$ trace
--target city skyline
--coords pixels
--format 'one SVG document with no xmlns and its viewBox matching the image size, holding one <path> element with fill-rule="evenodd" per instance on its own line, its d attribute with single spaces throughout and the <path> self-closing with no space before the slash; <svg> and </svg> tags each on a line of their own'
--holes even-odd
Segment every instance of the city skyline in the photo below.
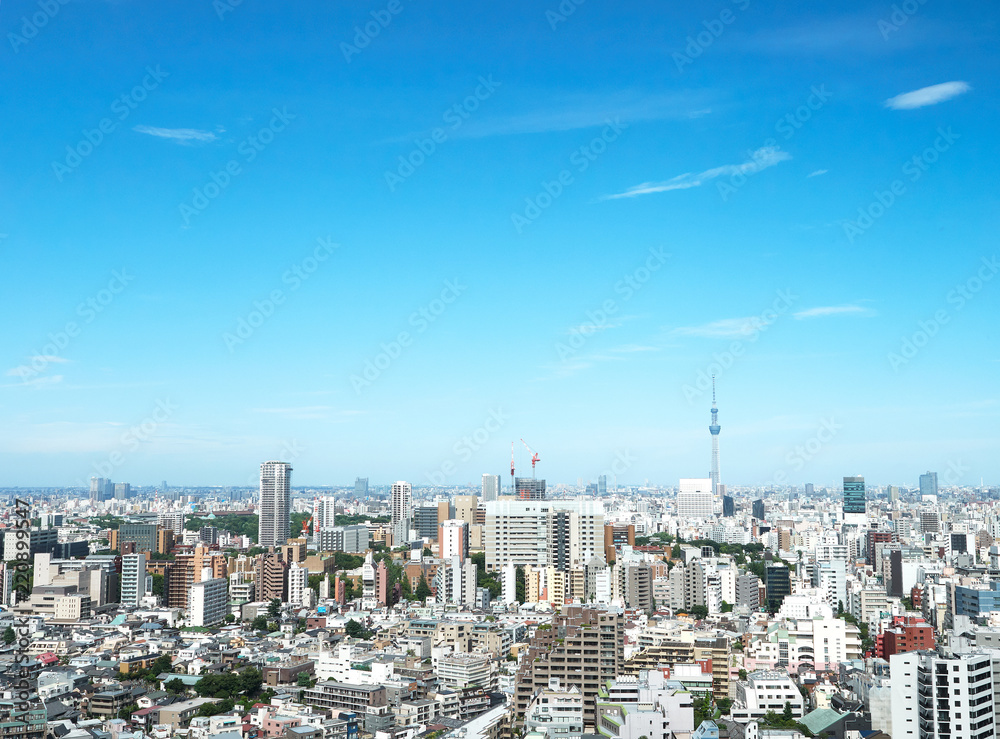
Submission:
<svg viewBox="0 0 1000 739">
<path fill-rule="evenodd" d="M 717 6 L 584 5 L 560 20 L 536 4 L 409 9 L 360 47 L 354 40 L 373 10 L 350 5 L 301 8 L 139 6 L 132 3 L 71 3 L 28 37 L 17 5 L 6 19 L 9 64 L 0 67 L 0 83 L 18 105 L 18 123 L 0 143 L 5 198 L 0 203 L 0 308 L 8 317 L 0 362 L 0 484 L 84 486 L 90 477 L 225 485 L 252 479 L 259 459 L 291 458 L 314 484 L 350 479 L 360 469 L 381 480 L 475 482 L 483 472 L 505 474 L 506 444 L 523 436 L 542 454 L 537 473 L 551 481 L 591 480 L 627 465 L 618 479 L 672 481 L 711 474 L 703 426 L 714 373 L 726 412 L 722 484 L 833 481 L 854 469 L 879 482 L 908 483 L 918 470 L 956 468 L 960 483 L 1000 482 L 998 354 L 992 326 L 1000 305 L 990 162 L 998 156 L 995 9 L 925 3 L 898 24 L 891 7 L 852 2 L 823 9 L 758 7 L 742 1 Z M 188 28 L 183 50 L 166 29 Z"/>
</svg>

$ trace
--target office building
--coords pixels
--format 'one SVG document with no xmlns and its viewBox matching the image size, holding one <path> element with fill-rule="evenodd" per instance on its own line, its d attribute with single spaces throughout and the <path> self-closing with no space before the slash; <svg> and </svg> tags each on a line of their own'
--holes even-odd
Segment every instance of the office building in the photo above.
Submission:
<svg viewBox="0 0 1000 739">
<path fill-rule="evenodd" d="M 760 595 L 761 587 L 761 581 L 755 574 L 745 574 L 736 577 L 736 604 L 748 606 L 751 610 L 756 611 L 761 605 Z"/>
<path fill-rule="evenodd" d="M 864 477 L 857 476 L 844 477 L 843 488 L 843 505 L 844 523 L 857 525 L 861 525 L 867 522 L 866 494 Z"/>
<path fill-rule="evenodd" d="M 804 487 L 804 492 L 805 496 L 809 497 L 813 497 L 815 491 L 814 484 L 810 483 L 806 483 Z"/>
<path fill-rule="evenodd" d="M 157 514 L 157 525 L 162 530 L 170 530 L 177 536 L 182 535 L 184 531 L 185 513 L 178 511 L 171 511 L 169 512 L 162 512 Z"/>
<path fill-rule="evenodd" d="M 114 498 L 117 500 L 124 500 L 132 497 L 131 487 L 129 483 L 114 483 Z"/>
<path fill-rule="evenodd" d="M 290 534 L 291 465 L 280 461 L 269 461 L 261 464 L 259 499 L 259 529 L 258 544 L 263 547 L 279 546 L 286 543 Z"/>
<path fill-rule="evenodd" d="M 367 551 L 369 544 L 369 531 L 367 526 L 359 524 L 357 525 L 335 527 L 321 530 L 318 535 L 317 542 L 318 552 L 342 552 L 358 554 Z"/>
<path fill-rule="evenodd" d="M 408 541 L 411 524 L 412 506 L 412 495 L 410 482 L 398 481 L 392 484 L 391 492 L 390 509 L 394 544 L 400 544 Z"/>
<path fill-rule="evenodd" d="M 528 501 L 538 501 L 546 499 L 546 482 L 544 479 L 526 478 L 519 477 L 515 479 L 515 495 L 519 500 Z"/>
<path fill-rule="evenodd" d="M 772 562 L 765 567 L 765 585 L 767 610 L 772 613 L 776 613 L 780 608 L 785 597 L 791 594 L 790 572 L 786 566 Z"/>
<path fill-rule="evenodd" d="M 598 496 L 603 497 L 607 496 L 607 484 L 606 475 L 599 475 L 597 483 L 597 492 Z"/>
<path fill-rule="evenodd" d="M 606 523 L 604 526 L 604 557 L 606 562 L 610 562 L 617 559 L 617 554 L 624 545 L 635 546 L 635 528 L 634 524 L 626 524 Z"/>
<path fill-rule="evenodd" d="M 470 494 L 465 496 L 454 496 L 453 503 L 455 512 L 453 518 L 465 521 L 471 525 L 475 525 L 478 506 L 478 497 Z"/>
<path fill-rule="evenodd" d="M 722 513 L 723 517 L 735 517 L 735 502 L 733 497 L 727 495 L 722 497 Z"/>
<path fill-rule="evenodd" d="M 363 478 L 357 477 L 355 483 L 355 498 L 362 500 L 368 498 L 368 478 Z"/>
<path fill-rule="evenodd" d="M 677 497 L 677 516 L 683 522 L 693 519 L 707 519 L 713 517 L 713 480 L 707 479 L 681 479 L 679 491 Z"/>
<path fill-rule="evenodd" d="M 90 484 L 90 500 L 95 503 L 110 500 L 114 497 L 114 484 L 111 480 L 104 478 L 92 477 Z"/>
<path fill-rule="evenodd" d="M 416 532 L 418 537 L 429 540 L 437 538 L 439 531 L 438 509 L 436 505 L 427 505 L 414 508 L 413 513 L 413 527 Z"/>
<path fill-rule="evenodd" d="M 111 531 L 111 549 L 119 551 L 125 551 L 124 544 L 129 543 L 134 543 L 136 552 L 152 553 L 156 551 L 157 539 L 157 524 L 150 524 L 122 523 L 116 531 Z"/>
<path fill-rule="evenodd" d="M 927 499 L 931 502 L 936 502 L 938 491 L 938 481 L 936 472 L 929 471 L 919 476 L 919 488 L 922 499 L 926 496 L 933 496 Z"/>
<path fill-rule="evenodd" d="M 146 566 L 146 556 L 142 553 L 123 555 L 122 560 L 122 567 L 120 585 L 120 599 L 123 607 L 138 607 L 145 592 Z"/>
<path fill-rule="evenodd" d="M 188 599 L 188 609 L 190 621 L 192 626 L 206 627 L 215 625 L 223 622 L 227 613 L 228 593 L 227 578 L 212 578 L 202 580 L 191 585 Z"/>
<path fill-rule="evenodd" d="M 501 486 L 500 475 L 486 474 L 482 474 L 482 500 L 485 502 L 497 500 L 500 494 Z"/>
<path fill-rule="evenodd" d="M 765 505 L 763 499 L 758 499 L 753 501 L 752 506 L 752 518 L 763 521 L 765 518 Z"/>
</svg>

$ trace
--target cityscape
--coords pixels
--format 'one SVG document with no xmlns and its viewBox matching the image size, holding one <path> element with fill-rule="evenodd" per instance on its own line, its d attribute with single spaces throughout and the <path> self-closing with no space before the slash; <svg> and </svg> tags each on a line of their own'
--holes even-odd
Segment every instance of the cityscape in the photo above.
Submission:
<svg viewBox="0 0 1000 739">
<path fill-rule="evenodd" d="M 0 104 L 7 104 L 0 164 L 0 739 L 1000 739 L 1000 267 L 995 170 L 1000 158 L 1000 5 L 966 0 L 847 0 L 831 4 L 706 0 L 683 3 L 583 0 L 262 2 L 258 0 L 7 0 L 0 4 Z"/>
</svg>

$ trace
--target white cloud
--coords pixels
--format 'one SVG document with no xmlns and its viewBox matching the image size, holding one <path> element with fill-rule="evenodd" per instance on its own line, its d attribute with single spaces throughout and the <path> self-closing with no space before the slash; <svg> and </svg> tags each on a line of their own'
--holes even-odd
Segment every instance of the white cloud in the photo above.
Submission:
<svg viewBox="0 0 1000 739">
<path fill-rule="evenodd" d="M 216 140 L 216 134 L 209 131 L 185 128 L 175 129 L 162 128 L 142 125 L 137 125 L 132 128 L 137 132 L 182 143 L 195 142 L 208 142 Z"/>
<path fill-rule="evenodd" d="M 874 311 L 865 307 L 854 305 L 844 305 L 840 306 L 824 306 L 807 309 L 793 313 L 793 317 L 799 320 L 811 318 L 848 314 L 869 316 L 874 315 Z"/>
<path fill-rule="evenodd" d="M 791 155 L 774 146 L 765 146 L 751 153 L 750 160 L 738 164 L 722 165 L 696 174 L 686 173 L 662 182 L 648 182 L 632 187 L 621 193 L 606 196 L 602 199 L 628 198 L 649 194 L 698 187 L 715 178 L 740 174 L 749 175 L 791 159 Z"/>
<path fill-rule="evenodd" d="M 826 169 L 818 169 L 809 174 L 807 177 L 810 178 L 823 175 L 829 171 Z"/>
<path fill-rule="evenodd" d="M 914 109 L 943 102 L 962 94 L 972 89 L 970 85 L 963 81 L 952 81 L 926 87 L 889 98 L 885 102 L 885 107 L 896 110 Z"/>
<path fill-rule="evenodd" d="M 670 333 L 676 336 L 690 336 L 712 338 L 732 338 L 750 335 L 762 322 L 761 317 L 750 317 L 723 319 L 696 326 L 680 327 L 673 329 Z"/>
</svg>

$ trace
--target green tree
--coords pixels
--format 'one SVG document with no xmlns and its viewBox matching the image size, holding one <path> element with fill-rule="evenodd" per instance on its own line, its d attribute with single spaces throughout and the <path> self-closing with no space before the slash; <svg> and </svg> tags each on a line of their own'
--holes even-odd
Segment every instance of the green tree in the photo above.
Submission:
<svg viewBox="0 0 1000 739">
<path fill-rule="evenodd" d="M 671 550 L 671 558 L 678 559 L 682 557 L 682 552 L 681 548 L 679 544 L 674 544 Z"/>
<path fill-rule="evenodd" d="M 432 593 L 431 589 L 427 581 L 425 573 L 422 573 L 418 586 L 415 592 L 416 598 L 421 601 L 425 601 Z"/>
<path fill-rule="evenodd" d="M 345 634 L 350 637 L 364 640 L 370 638 L 373 632 L 369 631 L 360 623 L 353 619 L 350 619 L 345 625 Z"/>
<path fill-rule="evenodd" d="M 12 627 L 8 626 L 3 633 L 3 641 L 8 645 L 12 644 L 16 638 L 16 634 Z"/>
<path fill-rule="evenodd" d="M 139 709 L 137 703 L 133 703 L 119 710 L 117 717 L 126 721 L 130 720 L 132 713 Z"/>
<path fill-rule="evenodd" d="M 738 673 L 740 681 L 746 681 L 747 679 L 748 674 L 746 670 L 744 669 L 740 669 Z"/>
<path fill-rule="evenodd" d="M 164 596 L 164 575 L 160 574 L 152 574 L 152 595 Z"/>
<path fill-rule="evenodd" d="M 689 609 L 692 616 L 698 619 L 705 619 L 708 615 L 708 607 L 701 605 L 695 605 Z"/>
<path fill-rule="evenodd" d="M 270 601 L 267 611 L 269 617 L 273 618 L 277 618 L 281 612 L 282 602 L 280 598 L 275 598 Z"/>
<path fill-rule="evenodd" d="M 251 697 L 255 695 L 260 689 L 263 682 L 262 673 L 258 670 L 249 666 L 239 673 L 239 689 L 241 693 Z"/>
<path fill-rule="evenodd" d="M 790 721 L 794 719 L 791 703 L 786 701 L 785 705 L 783 710 L 782 717 L 785 721 Z"/>
<path fill-rule="evenodd" d="M 164 683 L 164 688 L 169 692 L 177 694 L 186 692 L 186 686 L 180 678 L 174 678 Z"/>
<path fill-rule="evenodd" d="M 251 628 L 256 631 L 266 631 L 268 624 L 266 616 L 261 615 L 257 615 L 253 620 L 251 624 Z"/>
<path fill-rule="evenodd" d="M 300 672 L 297 676 L 296 682 L 298 687 L 307 688 L 312 687 L 313 681 L 310 676 L 308 672 Z"/>
<path fill-rule="evenodd" d="M 235 622 L 236 620 L 236 616 L 232 613 L 227 613 L 224 619 L 227 624 L 231 624 Z"/>
</svg>

